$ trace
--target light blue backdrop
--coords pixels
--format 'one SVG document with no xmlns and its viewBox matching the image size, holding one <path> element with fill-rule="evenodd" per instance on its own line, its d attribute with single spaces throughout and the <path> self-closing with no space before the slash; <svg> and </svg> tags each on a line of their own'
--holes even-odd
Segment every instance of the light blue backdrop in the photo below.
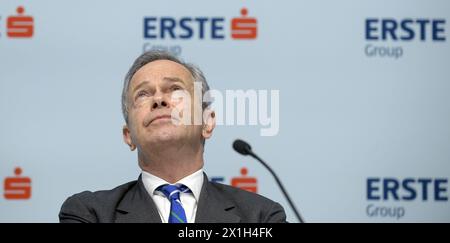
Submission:
<svg viewBox="0 0 450 243">
<path fill-rule="evenodd" d="M 246 166 L 250 176 L 257 177 L 259 193 L 281 203 L 285 207 L 290 221 L 297 221 L 270 174 L 253 159 L 236 154 L 230 146 L 235 138 L 242 138 L 250 142 L 257 153 L 268 161 L 281 178 L 307 222 L 373 222 L 450 221 L 449 185 L 450 169 L 450 48 L 449 41 L 450 1 L 363 1 L 351 0 L 329 1 L 275 1 L 263 0 L 199 1 L 124 1 L 119 3 L 108 1 L 1 1 L 0 13 L 0 178 L 13 177 L 15 167 L 22 167 L 22 175 L 32 179 L 32 197 L 27 200 L 7 200 L 3 191 L 0 200 L 0 222 L 56 222 L 61 203 L 70 195 L 85 190 L 109 189 L 138 177 L 139 173 L 136 157 L 122 141 L 121 129 L 124 122 L 119 104 L 124 75 L 133 61 L 144 49 L 159 46 L 180 50 L 180 57 L 201 67 L 213 88 L 223 91 L 230 89 L 280 90 L 280 128 L 277 136 L 260 137 L 261 126 L 219 126 L 206 146 L 206 172 L 211 177 L 222 177 L 227 184 Z M 212 39 L 208 29 L 204 39 L 198 39 L 199 29 L 194 27 L 194 37 L 186 39 L 145 39 L 143 33 L 144 17 L 168 17 L 178 20 L 182 17 L 223 17 L 223 39 Z M 366 40 L 366 19 L 378 19 L 371 34 L 382 36 L 382 20 L 393 20 L 400 25 L 407 19 L 445 20 L 438 35 L 446 37 L 444 41 L 432 40 L 431 22 L 425 26 L 425 40 L 420 40 L 420 25 L 412 23 L 409 28 L 416 34 L 411 40 Z M 248 8 L 248 17 L 257 18 L 258 37 L 252 40 L 236 40 L 231 38 L 229 25 L 232 18 L 239 17 L 242 7 Z M 30 38 L 10 38 L 7 34 L 7 18 L 15 14 L 19 5 L 34 19 L 34 35 Z M 407 178 L 417 181 L 422 178 L 433 180 L 426 186 L 427 200 L 423 200 L 423 188 L 417 182 L 398 189 L 399 201 L 389 194 L 387 200 L 369 200 L 368 195 L 383 195 L 382 180 L 387 179 L 401 184 Z M 365 51 L 367 45 L 403 51 L 401 57 L 369 56 Z M 375 178 L 381 181 L 370 185 L 372 189 L 368 189 L 368 178 Z M 396 35 L 408 35 L 408 30 L 396 29 Z M 402 200 L 401 195 L 412 195 L 413 190 L 417 196 Z"/>
</svg>

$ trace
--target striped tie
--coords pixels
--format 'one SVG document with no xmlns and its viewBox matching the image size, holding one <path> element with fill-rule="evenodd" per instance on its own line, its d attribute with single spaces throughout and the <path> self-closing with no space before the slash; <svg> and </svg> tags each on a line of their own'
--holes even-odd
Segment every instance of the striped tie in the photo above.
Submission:
<svg viewBox="0 0 450 243">
<path fill-rule="evenodd" d="M 180 197 L 180 193 L 191 193 L 190 189 L 184 185 L 173 185 L 165 184 L 167 185 L 163 185 L 156 190 L 160 191 L 167 197 L 171 204 L 171 208 L 168 223 L 187 223 L 185 212 L 181 204 Z"/>
</svg>

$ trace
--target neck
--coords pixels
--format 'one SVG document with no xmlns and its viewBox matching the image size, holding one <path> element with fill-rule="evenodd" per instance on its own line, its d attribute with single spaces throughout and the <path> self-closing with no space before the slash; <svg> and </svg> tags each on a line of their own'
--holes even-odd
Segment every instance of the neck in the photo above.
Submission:
<svg viewBox="0 0 450 243">
<path fill-rule="evenodd" d="M 144 149 L 138 149 L 138 155 L 139 165 L 142 170 L 152 174 L 172 184 L 193 173 L 201 169 L 204 163 L 203 156 L 203 149 L 201 145 L 199 149 L 193 149 L 189 146 L 174 147 L 170 146 L 165 148 L 158 147 L 160 148 L 150 147 L 152 148 L 149 152 Z"/>
</svg>

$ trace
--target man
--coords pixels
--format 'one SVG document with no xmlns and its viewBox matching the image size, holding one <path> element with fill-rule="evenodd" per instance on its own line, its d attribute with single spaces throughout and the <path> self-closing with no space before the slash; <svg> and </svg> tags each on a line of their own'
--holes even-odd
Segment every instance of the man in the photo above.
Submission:
<svg viewBox="0 0 450 243">
<path fill-rule="evenodd" d="M 133 152 L 137 148 L 139 166 L 143 170 L 137 181 L 133 181 L 107 191 L 90 192 L 86 191 L 69 197 L 62 206 L 59 216 L 60 222 L 166 222 L 170 223 L 215 222 L 219 223 L 256 222 L 272 223 L 286 221 L 285 211 L 279 204 L 259 195 L 229 186 L 210 182 L 203 171 L 205 139 L 210 138 L 215 126 L 215 114 L 202 99 L 195 97 L 195 84 L 201 84 L 201 94 L 204 95 L 209 89 L 205 77 L 197 67 L 182 61 L 166 52 L 150 51 L 138 57 L 126 75 L 122 96 L 122 108 L 126 124 L 123 128 L 123 139 Z M 199 124 L 186 122 L 193 119 L 186 119 L 199 116 L 203 118 Z M 181 93 L 189 95 L 174 97 Z"/>
</svg>

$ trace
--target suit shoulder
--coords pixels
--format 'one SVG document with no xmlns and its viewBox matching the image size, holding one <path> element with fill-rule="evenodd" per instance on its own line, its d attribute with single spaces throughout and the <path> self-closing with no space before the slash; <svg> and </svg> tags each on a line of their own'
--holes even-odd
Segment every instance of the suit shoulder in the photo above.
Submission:
<svg viewBox="0 0 450 243">
<path fill-rule="evenodd" d="M 84 191 L 73 195 L 66 199 L 62 205 L 61 210 L 59 216 L 61 222 L 65 221 L 70 222 L 73 218 L 75 221 L 86 222 L 96 222 L 98 221 L 96 216 L 99 211 L 113 211 L 117 205 L 123 197 L 132 187 L 136 185 L 137 181 L 132 181 L 116 187 L 110 190 L 90 191 Z"/>
<path fill-rule="evenodd" d="M 219 194 L 229 200 L 233 201 L 237 208 L 238 213 L 245 222 L 275 223 L 280 222 L 286 222 L 286 217 L 285 212 L 282 206 L 278 203 L 268 198 L 261 195 L 231 186 L 218 183 L 211 182 L 210 184 L 213 189 Z"/>
<path fill-rule="evenodd" d="M 219 191 L 219 193 L 240 203 L 239 205 L 246 204 L 252 207 L 259 206 L 259 207 L 268 208 L 273 207 L 273 205 L 278 203 L 268 198 L 261 195 L 238 188 L 229 185 L 225 185 L 220 183 L 211 182 L 212 187 Z"/>
<path fill-rule="evenodd" d="M 109 190 L 101 190 L 92 192 L 90 191 L 85 191 L 75 194 L 69 198 L 77 198 L 80 200 L 87 201 L 85 202 L 92 201 L 113 201 L 118 198 L 121 198 L 129 189 L 135 185 L 137 181 L 133 181 L 126 183 Z"/>
</svg>

